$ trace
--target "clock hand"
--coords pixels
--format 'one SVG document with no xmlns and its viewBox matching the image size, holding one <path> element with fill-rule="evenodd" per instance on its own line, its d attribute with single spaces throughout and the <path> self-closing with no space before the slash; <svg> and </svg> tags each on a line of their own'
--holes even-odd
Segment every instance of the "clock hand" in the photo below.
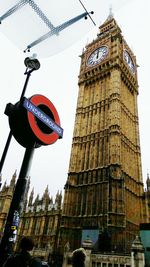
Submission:
<svg viewBox="0 0 150 267">
<path fill-rule="evenodd" d="M 98 59 L 99 55 L 99 49 L 97 52 L 96 59 Z"/>
</svg>

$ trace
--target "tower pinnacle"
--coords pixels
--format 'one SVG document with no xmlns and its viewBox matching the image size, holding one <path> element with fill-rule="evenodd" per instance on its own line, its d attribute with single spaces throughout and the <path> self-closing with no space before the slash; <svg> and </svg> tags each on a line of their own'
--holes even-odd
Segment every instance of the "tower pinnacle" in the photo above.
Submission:
<svg viewBox="0 0 150 267">
<path fill-rule="evenodd" d="M 112 6 L 110 6 L 109 10 L 109 14 L 106 20 L 107 21 L 111 20 L 113 17 Z"/>
</svg>

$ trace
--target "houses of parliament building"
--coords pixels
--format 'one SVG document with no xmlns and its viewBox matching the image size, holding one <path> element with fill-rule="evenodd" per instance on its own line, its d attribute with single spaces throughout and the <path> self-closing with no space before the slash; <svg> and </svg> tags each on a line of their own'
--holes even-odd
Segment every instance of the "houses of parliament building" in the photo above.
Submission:
<svg viewBox="0 0 150 267">
<path fill-rule="evenodd" d="M 146 189 L 144 190 L 141 165 L 141 157 L 139 135 L 138 109 L 137 102 L 138 90 L 137 67 L 136 58 L 123 36 L 121 30 L 111 13 L 106 20 L 100 27 L 96 39 L 86 46 L 81 56 L 81 63 L 78 83 L 79 87 L 74 129 L 68 175 L 64 188 L 64 196 L 62 200 L 62 192 L 58 192 L 54 198 L 49 195 L 48 186 L 40 199 L 32 190 L 29 196 L 30 181 L 28 181 L 18 232 L 18 239 L 23 235 L 32 237 L 36 244 L 33 253 L 48 261 L 52 261 L 51 257 L 58 254 L 63 256 L 66 251 L 70 252 L 82 246 L 86 239 L 91 245 L 93 254 L 98 255 L 112 254 L 117 255 L 126 255 L 130 254 L 133 242 L 139 234 L 141 224 L 148 224 L 150 220 L 150 180 L 147 176 Z M 15 172 L 9 185 L 3 184 L 0 193 L 0 230 L 2 235 L 8 210 L 10 205 L 17 177 Z M 113 265 L 108 260 L 93 266 L 105 267 L 132 266 L 130 262 L 119 263 L 114 261 Z"/>
</svg>

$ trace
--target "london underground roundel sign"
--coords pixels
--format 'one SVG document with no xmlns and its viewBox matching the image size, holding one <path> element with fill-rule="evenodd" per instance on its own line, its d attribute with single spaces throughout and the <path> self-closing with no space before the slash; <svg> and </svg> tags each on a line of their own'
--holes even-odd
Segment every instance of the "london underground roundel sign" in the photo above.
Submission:
<svg viewBox="0 0 150 267">
<path fill-rule="evenodd" d="M 56 109 L 50 100 L 46 97 L 42 95 L 36 94 L 38 95 L 34 95 L 28 99 L 24 97 L 21 101 L 18 102 L 14 105 L 10 103 L 6 106 L 5 114 L 9 116 L 9 123 L 12 134 L 19 144 L 27 148 L 35 147 L 36 149 L 42 145 L 48 145 L 52 144 L 57 141 L 57 139 L 63 137 L 63 130 L 60 125 L 60 121 L 59 116 Z"/>
<path fill-rule="evenodd" d="M 27 112 L 27 116 L 28 122 L 33 132 L 37 139 L 41 141 L 41 143 L 46 144 L 44 145 L 49 145 L 57 141 L 58 138 L 62 138 L 63 134 L 63 130 L 60 126 L 60 121 L 58 113 L 56 109 L 50 100 L 46 97 L 42 95 L 33 95 L 30 99 L 24 98 L 23 102 L 23 106 L 26 108 Z"/>
</svg>

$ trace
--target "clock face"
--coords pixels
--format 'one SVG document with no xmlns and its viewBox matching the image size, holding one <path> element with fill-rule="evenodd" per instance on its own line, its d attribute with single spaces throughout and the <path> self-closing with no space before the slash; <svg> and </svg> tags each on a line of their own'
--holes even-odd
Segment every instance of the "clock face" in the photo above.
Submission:
<svg viewBox="0 0 150 267">
<path fill-rule="evenodd" d="M 93 52 L 89 57 L 87 61 L 87 65 L 90 66 L 94 66 L 98 64 L 106 58 L 108 54 L 108 47 L 104 46 L 102 46 L 100 47 Z"/>
<path fill-rule="evenodd" d="M 127 51 L 128 50 L 124 50 L 124 59 L 130 69 L 132 73 L 135 73 L 135 66 L 133 61 L 131 57 Z"/>
</svg>

